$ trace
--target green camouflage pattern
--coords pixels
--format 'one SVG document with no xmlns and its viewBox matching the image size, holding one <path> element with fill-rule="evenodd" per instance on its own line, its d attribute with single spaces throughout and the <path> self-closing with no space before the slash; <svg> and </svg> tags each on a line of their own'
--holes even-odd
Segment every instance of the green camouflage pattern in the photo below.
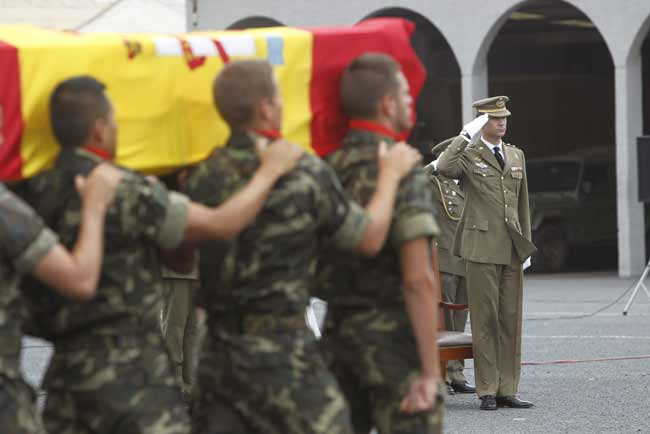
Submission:
<svg viewBox="0 0 650 434">
<path fill-rule="evenodd" d="M 180 393 L 160 331 L 160 316 L 163 286 L 157 248 L 174 248 L 182 239 L 187 217 L 187 199 L 178 194 L 168 192 L 162 184 L 125 170 L 124 177 L 117 189 L 115 199 L 106 216 L 104 257 L 96 297 L 86 302 L 73 301 L 44 290 L 32 282 L 29 286 L 31 312 L 36 332 L 54 343 L 55 353 L 47 370 L 43 386 L 48 395 L 43 422 L 51 432 L 64 433 L 106 432 L 183 434 L 189 431 L 188 418 L 184 411 Z M 62 151 L 53 169 L 30 180 L 25 191 L 31 203 L 69 249 L 74 245 L 79 228 L 81 203 L 74 186 L 75 174 L 88 174 L 101 160 L 81 149 Z M 111 432 L 113 421 L 121 421 L 128 427 Z M 144 399 L 151 394 L 155 399 Z"/>
<path fill-rule="evenodd" d="M 307 433 L 338 434 L 352 433 L 347 405 L 335 378 L 328 370 L 319 353 L 314 336 L 307 328 L 298 331 L 284 332 L 278 330 L 262 334 L 252 334 L 258 330 L 243 329 L 246 334 L 237 334 L 221 331 L 213 332 L 206 341 L 201 357 L 192 414 L 194 434 L 202 434 L 251 432 L 268 434 Z M 233 428 L 233 424 L 246 427 L 237 429 Z"/>
<path fill-rule="evenodd" d="M 360 242 L 368 222 L 367 216 L 359 206 L 349 201 L 331 169 L 315 156 L 305 154 L 299 162 L 297 167 L 278 181 L 264 206 L 253 223 L 246 228 L 235 241 L 228 243 L 207 241 L 202 244 L 200 259 L 200 275 L 209 314 L 234 310 L 268 312 L 273 311 L 290 313 L 303 312 L 308 303 L 314 279 L 319 250 L 325 240 L 330 239 L 337 247 L 350 250 Z M 250 179 L 259 166 L 252 136 L 247 134 L 233 135 L 225 147 L 215 150 L 211 156 L 197 167 L 187 181 L 186 192 L 191 199 L 211 207 L 219 205 L 243 187 Z M 215 259 L 223 256 L 223 266 L 219 267 Z"/>
<path fill-rule="evenodd" d="M 399 248 L 402 243 L 413 239 L 434 237 L 440 232 L 435 220 L 430 183 L 421 166 L 417 166 L 400 184 L 395 203 L 394 213 L 389 235 L 389 239 L 383 249 L 374 257 L 370 258 L 347 254 L 337 253 L 329 249 L 325 252 L 319 274 L 319 297 L 327 300 L 330 306 L 369 306 L 402 304 L 401 279 Z M 379 142 L 394 143 L 390 139 L 370 132 L 359 130 L 351 130 L 343 140 L 341 149 L 328 156 L 327 160 L 336 172 L 344 188 L 348 192 L 352 199 L 365 206 L 370 200 L 375 191 L 378 172 L 376 156 Z"/>
<path fill-rule="evenodd" d="M 43 257 L 56 245 L 57 240 L 53 233 L 45 227 L 43 221 L 22 201 L 0 183 L 0 362 L 0 425 L 2 432 L 13 433 L 42 433 L 43 429 L 35 407 L 35 396 L 33 390 L 22 379 L 20 371 L 20 357 L 22 333 L 21 328 L 22 317 L 20 313 L 23 307 L 18 287 L 22 274 L 32 271 Z"/>
<path fill-rule="evenodd" d="M 382 433 L 441 433 L 442 406 L 439 402 L 432 411 L 409 415 L 399 412 L 399 405 L 412 379 L 420 369 L 417 347 L 403 301 L 399 249 L 402 243 L 421 238 L 433 238 L 440 232 L 435 221 L 430 182 L 422 168 L 418 167 L 401 182 L 396 199 L 389 240 L 377 256 L 370 258 L 354 257 L 350 255 L 333 255 L 331 250 L 324 255 L 320 278 L 320 295 L 328 301 L 328 307 L 322 349 L 350 404 L 355 433 L 367 433 L 373 425 Z M 393 143 L 390 139 L 368 131 L 350 130 L 344 139 L 341 148 L 327 158 L 352 198 L 362 204 L 368 204 L 375 190 L 378 168 L 376 157 L 379 142 Z"/>
<path fill-rule="evenodd" d="M 49 433 L 72 434 L 118 433 L 133 434 L 189 434 L 190 422 L 177 381 L 171 370 L 168 356 L 160 332 L 156 330 L 140 336 L 87 336 L 56 343 L 56 351 L 44 380 L 48 394 L 43 414 L 45 427 Z"/>
<path fill-rule="evenodd" d="M 245 423 L 252 424 L 255 432 L 302 433 L 350 433 L 347 407 L 333 377 L 327 371 L 304 320 L 304 313 L 315 283 L 318 253 L 326 240 L 342 249 L 352 249 L 359 243 L 369 219 L 360 207 L 348 199 L 331 169 L 315 156 L 304 155 L 295 169 L 277 182 L 255 221 L 231 244 L 204 242 L 200 253 L 202 290 L 200 298 L 208 313 L 208 334 L 199 366 L 198 403 L 192 415 L 196 431 L 208 433 L 211 415 L 220 404 L 236 409 Z M 224 148 L 218 149 L 194 171 L 187 182 L 187 192 L 192 199 L 209 206 L 219 205 L 246 184 L 260 164 L 254 148 L 254 136 L 245 133 L 233 135 Z"/>
<path fill-rule="evenodd" d="M 353 427 L 356 434 L 367 434 L 373 426 L 382 434 L 441 434 L 444 409 L 443 389 L 440 385 L 438 398 L 433 410 L 410 415 L 401 412 L 399 408 L 401 399 L 407 392 L 411 381 L 419 373 L 419 361 L 417 349 L 410 322 L 401 305 L 390 308 L 384 306 L 377 308 L 328 310 L 325 330 L 320 344 L 331 371 L 336 377 L 350 406 Z"/>
<path fill-rule="evenodd" d="M 45 434 L 41 419 L 37 412 L 35 404 L 36 400 L 36 396 L 32 388 L 21 379 L 10 379 L 0 375 L 0 426 L 2 433 L 21 434 Z"/>
</svg>

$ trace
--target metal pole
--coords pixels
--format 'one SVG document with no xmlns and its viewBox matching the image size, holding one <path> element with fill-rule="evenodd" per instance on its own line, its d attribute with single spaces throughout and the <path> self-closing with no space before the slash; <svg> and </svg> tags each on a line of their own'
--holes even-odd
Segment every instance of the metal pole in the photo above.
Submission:
<svg viewBox="0 0 650 434">
<path fill-rule="evenodd" d="M 650 293 L 644 283 L 646 278 L 650 272 L 650 260 L 644 270 L 635 287 L 635 288 L 623 310 L 623 315 L 626 316 L 629 308 L 632 303 L 638 292 L 639 288 L 642 288 L 650 300 Z"/>
</svg>

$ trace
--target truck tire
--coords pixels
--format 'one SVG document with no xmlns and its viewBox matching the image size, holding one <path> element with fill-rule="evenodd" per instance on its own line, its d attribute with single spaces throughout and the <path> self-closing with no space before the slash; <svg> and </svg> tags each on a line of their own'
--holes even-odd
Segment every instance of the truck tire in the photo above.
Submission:
<svg viewBox="0 0 650 434">
<path fill-rule="evenodd" d="M 568 262 L 569 252 L 569 247 L 564 234 L 560 227 L 555 224 L 543 224 L 533 235 L 533 242 L 537 248 L 537 252 L 532 256 L 532 270 L 539 272 L 546 272 L 550 273 L 562 271 L 566 268 Z"/>
</svg>

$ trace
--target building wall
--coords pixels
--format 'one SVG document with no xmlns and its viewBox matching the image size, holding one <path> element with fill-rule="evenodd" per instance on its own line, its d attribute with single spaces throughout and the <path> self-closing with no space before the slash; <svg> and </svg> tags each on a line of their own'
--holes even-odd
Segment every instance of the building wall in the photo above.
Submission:
<svg viewBox="0 0 650 434">
<path fill-rule="evenodd" d="M 18 0 L 0 1 L 0 24 L 15 24 L 22 23 L 58 29 L 66 29 L 84 31 L 143 32 L 185 32 L 187 20 L 185 14 L 185 0 Z"/>
</svg>

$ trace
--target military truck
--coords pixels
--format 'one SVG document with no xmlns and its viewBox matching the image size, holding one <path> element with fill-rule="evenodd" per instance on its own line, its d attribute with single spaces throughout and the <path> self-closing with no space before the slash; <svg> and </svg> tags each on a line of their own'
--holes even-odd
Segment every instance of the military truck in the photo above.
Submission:
<svg viewBox="0 0 650 434">
<path fill-rule="evenodd" d="M 593 148 L 574 151 L 568 155 L 531 159 L 526 163 L 531 213 L 531 225 L 533 241 L 539 250 L 532 258 L 532 269 L 536 271 L 557 272 L 565 269 L 573 252 L 579 247 L 610 248 L 617 249 L 617 234 L 615 157 L 613 149 Z"/>
</svg>

